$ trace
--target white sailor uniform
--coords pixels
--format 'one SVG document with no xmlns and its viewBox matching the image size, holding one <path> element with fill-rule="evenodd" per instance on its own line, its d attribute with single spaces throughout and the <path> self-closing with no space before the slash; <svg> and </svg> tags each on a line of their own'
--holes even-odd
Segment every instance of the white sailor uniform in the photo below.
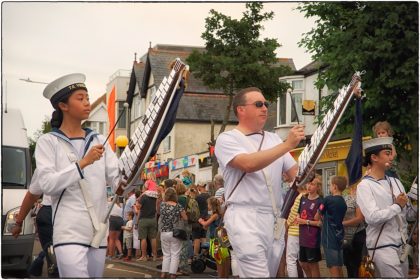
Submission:
<svg viewBox="0 0 420 280">
<path fill-rule="evenodd" d="M 357 202 L 368 225 L 366 231 L 366 245 L 371 257 L 382 225 L 385 224 L 376 247 L 373 261 L 375 262 L 376 273 L 376 277 L 407 278 L 408 274 L 408 261 L 401 263 L 399 259 L 401 252 L 403 243 L 402 238 L 406 238 L 407 230 L 407 222 L 406 218 L 407 210 L 407 205 L 402 211 L 398 204 L 394 204 L 393 198 L 391 192 L 391 187 L 395 198 L 401 193 L 405 193 L 404 188 L 399 180 L 395 178 L 391 178 L 387 176 L 383 179 L 377 180 L 369 176 L 365 176 L 359 184 L 357 188 Z"/>
<path fill-rule="evenodd" d="M 233 194 L 229 196 L 243 172 L 228 165 L 233 158 L 240 154 L 256 152 L 260 144 L 262 135 L 256 134 L 245 136 L 235 129 L 235 130 L 225 132 L 218 136 L 216 143 L 215 152 L 220 165 L 225 183 L 225 198 L 229 197 L 226 202 L 227 208 L 224 219 L 230 242 L 235 253 L 240 278 L 261 278 L 276 277 L 277 271 L 284 248 L 284 236 L 277 240 L 274 237 L 274 226 L 275 220 L 271 200 L 265 179 L 262 171 L 247 173 L 242 180 Z M 270 175 L 276 206 L 280 211 L 285 194 L 282 188 L 282 173 L 287 171 L 297 163 L 288 152 L 265 168 Z M 267 150 L 281 143 L 281 139 L 274 133 L 265 132 L 265 137 L 261 150 Z"/>
<path fill-rule="evenodd" d="M 77 163 L 72 162 L 67 151 L 63 145 L 69 145 L 76 156 L 80 160 L 92 146 L 104 143 L 105 137 L 86 128 L 86 137 L 72 140 L 56 129 L 52 132 L 41 136 L 36 144 L 35 156 L 39 178 L 39 184 L 43 193 L 51 196 L 52 201 L 53 225 L 54 229 L 53 238 L 54 249 L 56 254 L 60 277 L 102 277 L 104 267 L 107 242 L 105 237 L 101 243 L 99 249 L 91 248 L 90 244 L 94 234 L 94 228 L 78 181 L 83 178 L 88 182 L 88 192 L 94 205 L 96 215 L 99 221 L 103 221 L 107 212 L 107 205 L 106 186 L 112 186 L 116 189 L 119 179 L 118 159 L 109 145 L 105 145 L 104 157 L 81 170 Z"/>
</svg>

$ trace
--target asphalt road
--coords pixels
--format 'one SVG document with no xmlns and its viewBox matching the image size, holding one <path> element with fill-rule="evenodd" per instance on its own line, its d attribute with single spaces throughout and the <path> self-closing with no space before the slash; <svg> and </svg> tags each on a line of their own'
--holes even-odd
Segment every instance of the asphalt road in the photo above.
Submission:
<svg viewBox="0 0 420 280">
<path fill-rule="evenodd" d="M 129 278 L 133 279 L 154 278 L 160 278 L 160 270 L 156 266 L 162 262 L 158 261 L 155 262 L 151 261 L 141 262 L 133 260 L 129 262 L 125 262 L 121 260 L 106 260 L 104 274 L 104 278 Z M 217 278 L 217 272 L 208 268 L 201 274 L 195 274 L 190 271 L 190 275 L 186 276 L 178 277 L 179 278 Z M 28 276 L 24 274 L 20 273 L 8 273 L 1 276 L 4 278 L 28 278 Z M 37 239 L 34 244 L 33 253 L 34 258 L 38 255 L 41 249 L 40 243 Z M 48 278 L 46 261 L 44 261 L 44 265 L 41 277 L 32 277 L 35 278 Z"/>
</svg>

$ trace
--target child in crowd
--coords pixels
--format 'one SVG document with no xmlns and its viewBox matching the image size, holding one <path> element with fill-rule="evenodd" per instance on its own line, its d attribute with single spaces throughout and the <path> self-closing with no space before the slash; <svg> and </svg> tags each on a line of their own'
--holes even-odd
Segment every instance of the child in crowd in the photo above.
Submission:
<svg viewBox="0 0 420 280">
<path fill-rule="evenodd" d="M 307 184 L 307 195 L 302 196 L 296 221 L 299 225 L 299 242 L 300 246 L 299 255 L 299 261 L 307 277 L 312 278 L 319 278 L 320 276 L 319 261 L 321 261 L 320 239 L 320 228 L 321 222 L 317 219 L 316 215 L 319 208 L 322 204 L 322 199 L 319 194 L 320 194 L 322 185 L 322 180 L 321 176 L 317 174 L 312 181 Z"/>
<path fill-rule="evenodd" d="M 127 213 L 128 219 L 125 226 L 122 226 L 122 230 L 124 230 L 123 236 L 124 238 L 124 242 L 126 246 L 127 252 L 127 257 L 123 259 L 125 260 L 123 261 L 131 261 L 132 254 L 133 236 L 133 219 L 134 213 L 131 211 Z"/>
<path fill-rule="evenodd" d="M 147 175 L 147 179 L 144 184 L 144 188 L 147 190 L 151 190 L 156 191 L 157 189 L 156 177 L 155 173 L 151 172 L 150 171 Z"/>
<path fill-rule="evenodd" d="M 376 137 L 393 137 L 394 133 L 392 128 L 390 124 L 386 121 L 382 121 L 384 122 L 377 122 L 373 127 L 373 132 Z M 391 160 L 392 162 L 395 158 L 397 154 L 394 146 L 392 146 L 392 156 Z"/>
<path fill-rule="evenodd" d="M 331 195 L 327 196 L 324 201 L 319 210 L 319 213 L 322 217 L 322 227 L 321 240 L 324 251 L 327 266 L 330 272 L 330 277 L 335 278 L 339 278 L 343 277 L 343 273 L 342 269 L 343 263 L 343 252 L 342 245 L 344 237 L 344 228 L 342 223 L 347 210 L 347 206 L 342 194 L 347 185 L 347 181 L 346 177 L 340 176 L 335 176 L 331 178 L 329 188 Z"/>
<path fill-rule="evenodd" d="M 181 182 L 188 188 L 192 185 L 194 180 L 193 181 L 193 176 L 188 170 L 184 169 L 181 173 L 181 178 L 179 179 L 183 180 Z"/>
<path fill-rule="evenodd" d="M 299 224 L 297 224 L 296 219 L 298 215 L 298 212 L 302 196 L 306 194 L 306 187 L 305 185 L 298 188 L 299 195 L 297 196 L 288 216 L 287 223 L 288 233 L 286 249 L 286 261 L 287 271 L 288 277 L 295 278 L 299 277 L 298 273 L 299 265 L 298 261 L 299 253 Z"/>
<path fill-rule="evenodd" d="M 230 259 L 228 259 L 229 253 L 228 248 L 222 248 L 219 243 L 216 237 L 216 228 L 220 225 L 222 216 L 219 200 L 213 196 L 207 199 L 208 206 L 209 218 L 206 220 L 201 218 L 197 221 L 202 225 L 204 229 L 209 231 L 210 245 L 210 252 L 212 256 L 216 261 L 217 265 L 218 277 L 221 278 L 228 278 L 230 269 Z"/>
<path fill-rule="evenodd" d="M 382 137 L 393 137 L 394 133 L 394 132 L 391 126 L 387 121 L 383 121 L 383 122 L 379 121 L 374 125 L 372 129 L 375 136 L 379 138 Z M 397 154 L 394 145 L 392 145 L 391 158 L 391 166 L 386 170 L 385 174 L 390 177 L 400 178 L 399 177 L 395 168 L 395 164 L 394 160 L 396 159 Z M 365 175 L 369 175 L 370 173 L 370 165 L 368 165 L 367 170 Z"/>
</svg>

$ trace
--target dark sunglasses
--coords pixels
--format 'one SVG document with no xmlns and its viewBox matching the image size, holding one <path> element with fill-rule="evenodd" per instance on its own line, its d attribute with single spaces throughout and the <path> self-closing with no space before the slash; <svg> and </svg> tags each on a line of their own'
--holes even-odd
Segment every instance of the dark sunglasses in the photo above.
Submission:
<svg viewBox="0 0 420 280">
<path fill-rule="evenodd" d="M 263 106 L 264 105 L 267 109 L 269 106 L 269 102 L 265 101 L 264 102 L 262 101 L 256 101 L 256 102 L 249 104 L 244 104 L 241 106 L 254 105 L 258 108 L 262 108 Z"/>
</svg>

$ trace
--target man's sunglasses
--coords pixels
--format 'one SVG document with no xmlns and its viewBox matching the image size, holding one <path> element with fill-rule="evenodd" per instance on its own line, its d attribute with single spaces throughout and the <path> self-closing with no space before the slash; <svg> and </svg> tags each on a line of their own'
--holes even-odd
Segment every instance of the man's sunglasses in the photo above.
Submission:
<svg viewBox="0 0 420 280">
<path fill-rule="evenodd" d="M 248 104 L 244 104 L 240 106 L 254 105 L 258 108 L 262 108 L 263 106 L 264 105 L 267 109 L 269 106 L 269 102 L 265 101 L 264 102 L 262 101 L 256 101 L 256 102 Z"/>
</svg>

